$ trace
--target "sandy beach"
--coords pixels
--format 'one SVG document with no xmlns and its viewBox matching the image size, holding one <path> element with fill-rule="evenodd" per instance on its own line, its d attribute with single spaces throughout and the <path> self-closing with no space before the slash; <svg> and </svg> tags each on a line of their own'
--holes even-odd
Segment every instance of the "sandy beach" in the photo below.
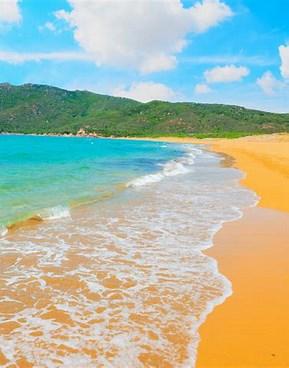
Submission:
<svg viewBox="0 0 289 368">
<path fill-rule="evenodd" d="M 289 289 L 288 280 L 289 250 L 288 246 L 289 230 L 289 214 L 259 207 L 247 210 L 243 218 L 237 222 L 227 223 L 215 237 L 214 246 L 206 253 L 218 260 L 220 271 L 231 280 L 233 287 L 233 295 L 225 301 L 225 303 L 217 307 L 200 328 L 201 341 L 198 353 L 198 367 L 289 367 L 288 341 L 289 337 L 289 320 L 288 316 L 289 304 L 288 293 Z"/>
<path fill-rule="evenodd" d="M 40 197 L 38 203 L 44 210 L 31 211 L 30 220 L 11 227 L 1 240 L 0 269 L 1 273 L 0 332 L 0 363 L 3 367 L 92 367 L 194 367 L 199 340 L 198 329 L 212 308 L 224 301 L 231 291 L 229 282 L 218 270 L 216 261 L 202 252 L 212 245 L 212 238 L 224 221 L 232 221 L 240 216 L 239 210 L 255 204 L 255 195 L 235 183 L 242 177 L 238 171 L 219 166 L 223 159 L 199 146 L 129 141 L 34 137 L 11 137 L 3 139 L 8 147 L 17 158 L 19 147 L 30 155 L 29 167 L 33 182 L 28 181 L 28 190 L 50 172 L 49 180 L 44 180 L 45 198 Z M 125 189 L 109 197 L 94 197 L 96 202 L 80 202 L 81 206 L 74 206 L 56 195 L 59 191 L 62 196 L 77 191 L 77 195 L 102 189 L 102 181 L 106 186 L 106 194 L 110 187 L 111 167 L 114 173 L 122 177 L 116 183 Z M 56 183 L 59 176 L 59 157 L 70 163 L 68 168 L 60 167 L 67 175 L 56 188 L 49 185 Z M 101 182 L 93 181 L 93 190 L 85 187 L 90 178 L 82 176 L 84 163 L 91 178 L 99 176 Z M 31 147 L 41 147 L 43 160 L 35 163 Z M 16 186 L 25 183 L 20 160 Z M 46 157 L 50 157 L 48 169 L 44 170 Z M 29 196 L 31 203 L 39 197 Z M 16 172 L 11 164 L 11 177 Z M 95 156 L 99 157 L 101 151 L 100 161 L 94 160 Z M 42 200 L 51 200 L 47 206 Z M 145 162 L 145 170 L 140 168 Z"/>
<path fill-rule="evenodd" d="M 225 224 L 214 240 L 214 246 L 206 253 L 218 260 L 220 271 L 231 280 L 233 287 L 233 295 L 211 313 L 200 329 L 201 341 L 199 348 L 197 368 L 247 367 L 289 367 L 288 343 L 289 339 L 289 279 L 288 274 L 289 262 L 289 135 L 279 135 L 272 135 L 248 137 L 231 140 L 223 139 L 209 139 L 200 142 L 209 145 L 214 151 L 233 156 L 233 165 L 243 171 L 246 175 L 241 183 L 256 192 L 260 198 L 259 206 L 247 210 L 242 218 L 238 221 Z M 183 143 L 201 143 L 195 140 L 184 139 Z"/>
<path fill-rule="evenodd" d="M 208 148 L 223 155 L 223 166 L 235 167 L 245 173 L 241 183 L 258 194 L 260 200 L 258 206 L 246 209 L 243 217 L 239 220 L 226 223 L 213 239 L 214 246 L 204 253 L 217 260 L 220 272 L 232 282 L 233 294 L 222 304 L 214 308 L 199 329 L 201 341 L 198 349 L 197 368 L 238 368 L 289 367 L 288 343 L 289 339 L 289 275 L 289 134 L 275 134 L 234 139 L 208 139 L 204 140 L 168 138 L 149 139 L 180 143 L 207 144 Z M 1 255 L 2 272 L 19 263 L 22 271 L 27 272 L 30 294 L 22 293 L 26 281 L 20 281 L 13 290 L 3 288 L 2 293 L 16 301 L 1 303 L 2 313 L 9 315 L 10 311 L 19 312 L 26 306 L 34 305 L 34 300 L 38 300 L 37 305 L 41 311 L 41 319 L 58 322 L 63 325 L 64 336 L 71 336 L 75 315 L 60 307 L 71 297 L 71 305 L 75 306 L 78 295 L 86 296 L 88 305 L 80 303 L 82 316 L 88 316 L 88 323 L 80 322 L 81 343 L 86 345 L 86 337 L 93 342 L 90 349 L 80 347 L 81 352 L 96 361 L 98 352 L 112 360 L 110 344 L 108 349 L 94 345 L 98 337 L 85 332 L 94 323 L 102 323 L 107 317 L 106 310 L 114 313 L 115 307 L 122 307 L 118 310 L 123 312 L 123 305 L 134 308 L 136 293 L 129 294 L 130 288 L 138 282 L 133 279 L 134 272 L 140 270 L 142 282 L 150 279 L 150 259 L 146 260 L 146 267 L 136 262 L 143 257 L 139 246 L 133 259 L 126 242 L 124 249 L 103 240 L 110 238 L 101 234 L 96 238 L 95 227 L 110 218 L 111 207 L 94 213 L 93 209 L 84 216 L 76 216 L 78 229 L 73 222 L 60 226 L 58 231 L 53 223 L 42 224 L 37 219 L 30 221 L 27 227 L 11 233 L 12 251 Z M 160 317 L 160 326 L 168 324 L 165 318 L 174 312 L 170 318 L 175 324 L 169 324 L 161 331 L 169 343 L 170 348 L 156 355 L 156 337 L 153 333 L 145 346 L 149 353 L 141 355 L 140 359 L 145 366 L 156 367 L 173 367 L 171 361 L 183 364 L 187 357 L 188 348 L 191 343 L 186 321 L 194 311 L 195 300 L 190 302 L 193 290 L 197 290 L 200 285 L 199 279 L 194 280 L 191 274 L 181 273 L 175 281 L 176 289 L 167 289 L 167 282 L 172 275 L 166 268 L 171 261 L 175 270 L 191 270 L 193 258 L 184 255 L 181 266 L 173 264 L 178 257 L 166 249 L 158 259 L 158 265 L 162 270 L 163 286 L 159 283 L 157 288 L 148 284 L 143 293 L 138 292 L 137 296 L 146 309 L 149 304 L 150 314 L 132 313 L 133 325 L 124 326 L 125 319 L 120 313 L 119 321 L 113 313 L 109 329 L 118 331 L 126 329 L 145 337 L 145 329 L 152 324 L 152 332 L 159 320 L 152 318 L 152 305 Z M 32 331 L 31 336 L 38 339 L 33 346 L 39 354 L 58 353 L 53 362 L 60 366 L 62 356 L 78 354 L 79 350 L 72 350 L 70 345 L 62 344 L 55 348 L 54 340 L 42 341 L 41 328 Z M 184 196 L 179 203 L 187 216 L 186 245 L 198 232 L 193 228 L 191 219 L 197 215 L 189 213 L 194 207 L 187 199 L 186 190 L 194 188 L 192 177 L 189 182 L 178 180 L 179 190 Z M 1 325 L 1 335 L 23 338 L 19 325 L 9 319 Z M 129 209 L 120 211 L 116 217 L 121 219 L 122 229 L 126 226 L 131 232 L 138 214 Z M 157 221 L 161 203 L 152 201 L 153 194 L 158 201 L 161 196 L 154 190 L 148 193 L 150 201 L 147 208 L 148 214 L 141 217 L 150 219 L 151 211 L 155 208 L 156 217 L 152 222 Z M 148 234 L 144 225 L 144 233 L 140 233 L 145 257 L 149 241 L 154 247 L 159 236 L 152 229 Z M 102 294 L 95 288 L 90 289 L 80 276 L 84 278 L 83 265 L 89 270 L 88 276 L 95 275 L 98 284 L 105 288 Z M 37 270 L 39 260 L 47 259 L 48 264 L 40 265 L 41 276 L 50 289 L 42 289 L 34 275 L 29 276 L 30 269 Z M 51 266 L 51 245 L 59 238 L 57 255 L 65 255 L 64 263 Z M 119 269 L 107 268 L 105 259 L 100 258 L 108 252 L 116 252 L 110 267 L 121 264 L 124 282 L 117 278 Z M 40 235 L 41 229 L 46 232 L 35 254 L 30 253 L 30 240 Z M 24 367 L 34 366 L 25 354 L 18 352 L 17 366 Z M 0 351 L 0 365 L 8 365 L 7 352 Z M 184 223 L 184 218 L 180 217 L 180 224 L 174 216 L 172 222 L 178 230 Z M 104 246 L 94 256 L 96 240 Z M 118 236 L 119 231 L 111 224 L 107 230 Z M 26 236 L 29 240 L 27 256 L 23 256 Z M 15 250 L 15 242 L 21 245 L 21 253 L 17 254 Z M 56 307 L 50 303 L 57 296 L 60 301 Z M 223 187 L 226 180 L 224 172 L 219 183 Z M 223 213 L 229 205 L 224 204 L 223 209 L 214 213 Z M 175 349 L 176 353 L 170 361 L 168 356 Z M 62 248 L 62 244 L 70 244 L 69 250 Z M 138 200 L 133 208 L 138 209 L 141 202 Z M 202 295 L 211 288 L 204 286 Z M 66 293 L 64 301 L 59 291 Z M 206 175 L 203 185 L 210 181 Z M 168 210 L 165 223 L 169 223 Z M 169 197 L 173 198 L 175 186 Z M 94 319 L 96 309 L 99 319 Z M 86 249 L 83 253 L 79 243 Z M 108 304 L 99 305 L 99 300 Z M 168 193 L 166 187 L 161 192 Z M 152 339 L 152 347 L 147 344 Z M 179 287 L 184 288 L 180 295 Z M 205 212 L 199 210 L 198 216 Z M 94 302 L 94 310 L 90 310 Z M 147 210 L 143 207 L 142 214 Z M 80 228 L 83 234 L 79 235 Z"/>
</svg>

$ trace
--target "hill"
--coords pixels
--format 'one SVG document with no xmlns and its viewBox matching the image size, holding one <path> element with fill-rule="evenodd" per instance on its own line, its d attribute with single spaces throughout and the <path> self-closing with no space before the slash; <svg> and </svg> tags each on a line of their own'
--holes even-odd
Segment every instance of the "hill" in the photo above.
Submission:
<svg viewBox="0 0 289 368">
<path fill-rule="evenodd" d="M 278 114 L 252 110 L 237 106 L 191 103 L 186 102 L 180 103 L 173 103 L 158 101 L 143 103 L 128 99 L 97 94 L 84 91 L 68 91 L 63 89 L 42 85 L 27 84 L 20 86 L 14 86 L 5 83 L 0 85 L 0 132 L 18 133 L 53 134 L 75 134 L 81 129 L 88 133 L 93 133 L 103 136 L 125 136 L 200 135 L 229 136 L 262 133 L 268 133 L 289 131 L 289 114 Z"/>
</svg>

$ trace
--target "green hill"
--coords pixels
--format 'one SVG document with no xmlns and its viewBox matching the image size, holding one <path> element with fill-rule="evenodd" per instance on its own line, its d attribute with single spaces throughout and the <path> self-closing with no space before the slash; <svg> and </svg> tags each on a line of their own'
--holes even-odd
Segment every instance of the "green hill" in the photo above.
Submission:
<svg viewBox="0 0 289 368">
<path fill-rule="evenodd" d="M 58 88 L 42 85 L 27 84 L 20 86 L 13 86 L 9 84 L 0 84 L 0 132 L 19 133 L 32 133 L 41 134 L 45 133 L 58 134 L 70 133 L 75 134 L 81 129 L 88 133 L 93 133 L 104 136 L 127 136 L 194 135 L 210 135 L 223 136 L 279 132 L 289 131 L 289 114 L 278 114 L 246 109 L 242 107 L 225 105 L 190 103 L 173 103 L 158 101 L 143 103 L 128 99 L 96 94 L 84 91 L 69 91 Z"/>
</svg>

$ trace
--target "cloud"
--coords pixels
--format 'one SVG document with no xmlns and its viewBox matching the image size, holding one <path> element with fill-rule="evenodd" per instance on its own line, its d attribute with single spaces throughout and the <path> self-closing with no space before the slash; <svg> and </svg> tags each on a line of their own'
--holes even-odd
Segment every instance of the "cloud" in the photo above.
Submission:
<svg viewBox="0 0 289 368">
<path fill-rule="evenodd" d="M 48 21 L 41 26 L 39 28 L 40 31 L 47 30 L 51 31 L 52 32 L 56 32 L 57 30 L 57 29 L 54 23 L 53 23 L 49 21 Z"/>
<path fill-rule="evenodd" d="M 279 52 L 281 60 L 281 64 L 280 68 L 281 74 L 282 75 L 284 79 L 289 79 L 289 45 L 287 46 L 281 45 L 279 48 Z"/>
<path fill-rule="evenodd" d="M 89 56 L 83 53 L 75 52 L 56 52 L 44 53 L 46 52 L 40 53 L 21 53 L 6 51 L 0 51 L 0 62 L 4 62 L 12 64 L 19 64 L 27 62 L 53 61 L 92 61 Z"/>
<path fill-rule="evenodd" d="M 91 55 L 97 65 L 106 65 L 124 68 L 134 68 L 143 73 L 155 72 L 174 68 L 176 64 L 176 54 L 180 53 L 187 44 L 186 37 L 189 33 L 202 33 L 233 15 L 232 9 L 220 0 L 203 0 L 188 8 L 184 8 L 180 0 L 142 0 L 126 1 L 104 0 L 93 1 L 85 0 L 68 0 L 72 8 L 70 12 L 60 10 L 55 13 L 56 17 L 65 21 L 73 28 L 75 39 L 84 50 Z"/>
<path fill-rule="evenodd" d="M 206 70 L 204 74 L 205 79 L 207 83 L 228 83 L 242 80 L 242 78 L 247 76 L 249 73 L 249 69 L 245 67 L 242 66 L 238 67 L 234 65 L 227 65 L 225 66 L 218 66 L 209 70 Z"/>
<path fill-rule="evenodd" d="M 212 91 L 210 87 L 206 84 L 202 83 L 195 85 L 195 93 L 200 94 L 207 94 L 211 92 Z"/>
<path fill-rule="evenodd" d="M 140 69 L 142 73 L 151 73 L 157 71 L 163 71 L 173 69 L 176 65 L 177 61 L 175 56 L 171 56 L 161 55 L 157 56 L 156 54 L 156 56 L 148 57 L 145 63 L 143 63 L 141 69 Z"/>
<path fill-rule="evenodd" d="M 196 3 L 191 9 L 191 14 L 194 26 L 194 30 L 197 32 L 203 32 L 214 26 L 218 24 L 226 18 L 233 16 L 232 10 L 224 3 L 217 0 L 204 0 Z"/>
<path fill-rule="evenodd" d="M 147 101 L 157 100 L 170 101 L 174 99 L 175 95 L 174 91 L 164 84 L 151 82 L 142 82 L 138 83 L 134 83 L 128 88 L 117 88 L 111 93 L 115 96 L 120 97 L 124 97 L 129 98 L 143 102 L 149 102 Z"/>
<path fill-rule="evenodd" d="M 275 94 L 277 90 L 283 87 L 284 85 L 281 81 L 277 80 L 270 71 L 266 71 L 260 78 L 258 78 L 256 82 L 258 86 L 262 89 L 265 94 L 271 96 Z"/>
<path fill-rule="evenodd" d="M 277 57 L 276 59 L 271 57 L 270 58 L 260 55 L 254 55 L 248 56 L 244 55 L 240 55 L 210 55 L 188 56 L 180 57 L 180 61 L 184 63 L 199 64 L 214 64 L 212 65 L 219 64 L 243 64 L 257 66 L 267 66 L 278 65 L 279 62 Z"/>
<path fill-rule="evenodd" d="M 13 23 L 19 23 L 21 20 L 21 15 L 19 7 L 18 0 L 0 0 L 0 23 L 10 24 Z"/>
</svg>

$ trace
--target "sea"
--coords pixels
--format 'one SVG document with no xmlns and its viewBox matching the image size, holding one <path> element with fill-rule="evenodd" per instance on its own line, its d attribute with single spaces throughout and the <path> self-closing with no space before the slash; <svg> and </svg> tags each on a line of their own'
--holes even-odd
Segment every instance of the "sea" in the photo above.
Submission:
<svg viewBox="0 0 289 368">
<path fill-rule="evenodd" d="M 100 138 L 0 135 L 0 367 L 41 367 L 90 368 L 195 367 L 200 338 L 198 330 L 210 312 L 234 292 L 230 280 L 220 273 L 216 260 L 206 255 L 204 251 L 213 245 L 213 237 L 225 222 L 237 220 L 246 208 L 256 204 L 257 196 L 239 184 L 243 174 L 236 169 L 224 164 L 224 156 L 209 151 L 204 145 L 180 144 L 150 141 Z"/>
</svg>

